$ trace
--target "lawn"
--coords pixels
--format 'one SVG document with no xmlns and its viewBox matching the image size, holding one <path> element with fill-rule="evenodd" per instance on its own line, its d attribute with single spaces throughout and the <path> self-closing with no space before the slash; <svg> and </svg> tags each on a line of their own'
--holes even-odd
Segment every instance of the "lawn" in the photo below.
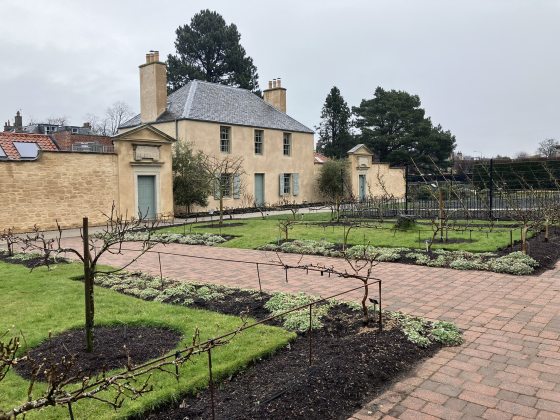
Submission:
<svg viewBox="0 0 560 420">
<path fill-rule="evenodd" d="M 203 222 L 185 227 L 181 226 L 166 228 L 163 231 L 178 233 L 209 233 L 238 236 L 220 245 L 224 247 L 253 249 L 269 243 L 276 242 L 283 237 L 278 226 L 278 221 L 292 215 L 269 216 L 264 219 L 260 218 L 237 220 L 233 221 L 244 225 L 234 227 L 212 228 L 206 227 L 211 223 Z M 425 240 L 432 238 L 432 231 L 428 221 L 422 221 L 414 227 L 404 231 L 394 229 L 395 220 L 380 222 L 371 222 L 378 228 L 352 228 L 348 237 L 348 244 L 353 245 L 368 244 L 381 247 L 392 247 L 425 248 Z M 433 249 L 440 248 L 450 250 L 461 250 L 473 252 L 481 252 L 494 251 L 510 244 L 510 228 L 501 228 L 499 224 L 491 230 L 486 227 L 472 227 L 468 230 L 448 232 L 449 243 L 434 242 Z M 297 219 L 303 223 L 294 226 L 289 232 L 289 239 L 303 239 L 318 240 L 323 239 L 335 243 L 342 243 L 346 228 L 341 226 L 320 226 L 312 222 L 330 221 L 330 213 L 307 213 L 296 215 Z M 513 240 L 519 239 L 519 230 L 513 230 Z M 233 222 L 225 219 L 225 225 Z M 212 225 L 217 226 L 217 220 Z M 458 240 L 462 242 L 452 242 Z"/>
<path fill-rule="evenodd" d="M 79 264 L 59 264 L 50 271 L 43 267 L 31 271 L 23 266 L 0 262 L 0 333 L 9 329 L 15 333 L 22 331 L 29 346 L 36 346 L 48 337 L 49 332 L 56 334 L 68 329 L 82 327 L 84 314 L 83 283 L 72 278 L 82 273 Z M 197 309 L 140 300 L 107 289 L 95 287 L 96 325 L 110 325 L 119 324 L 161 326 L 177 330 L 183 335 L 179 347 L 187 346 L 196 327 L 200 327 L 203 340 L 237 328 L 241 323 L 239 318 Z M 124 418 L 132 414 L 138 414 L 159 404 L 175 399 L 180 395 L 205 387 L 208 381 L 207 357 L 201 356 L 182 366 L 180 380 L 176 381 L 175 376 L 155 371 L 151 381 L 155 390 L 135 401 L 127 400 L 121 409 L 116 412 L 106 405 L 92 400 L 82 400 L 73 406 L 75 417 L 79 419 L 90 418 L 94 419 Z M 215 377 L 223 377 L 241 369 L 257 358 L 273 352 L 294 338 L 294 334 L 276 327 L 258 326 L 238 335 L 227 345 L 213 350 L 213 369 Z M 0 384 L 0 408 L 9 409 L 26 401 L 28 382 L 11 370 Z M 27 418 L 56 419 L 69 417 L 67 409 L 50 407 L 42 411 L 29 413 Z M 36 398 L 44 388 L 44 384 L 36 384 L 33 391 Z"/>
</svg>

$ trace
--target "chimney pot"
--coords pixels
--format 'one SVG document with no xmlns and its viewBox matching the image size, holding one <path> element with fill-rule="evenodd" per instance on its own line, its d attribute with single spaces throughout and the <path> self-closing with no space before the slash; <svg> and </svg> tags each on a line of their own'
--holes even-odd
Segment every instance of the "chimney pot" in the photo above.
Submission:
<svg viewBox="0 0 560 420">
<path fill-rule="evenodd" d="M 146 63 L 149 63 L 150 61 L 150 53 L 146 53 Z"/>
<path fill-rule="evenodd" d="M 286 113 L 286 89 L 281 87 L 281 78 L 276 78 L 268 82 L 268 89 L 264 91 L 263 100 L 268 103 L 280 111 Z"/>
<path fill-rule="evenodd" d="M 157 62 L 159 61 L 159 51 L 154 51 L 153 53 L 154 61 Z"/>
</svg>

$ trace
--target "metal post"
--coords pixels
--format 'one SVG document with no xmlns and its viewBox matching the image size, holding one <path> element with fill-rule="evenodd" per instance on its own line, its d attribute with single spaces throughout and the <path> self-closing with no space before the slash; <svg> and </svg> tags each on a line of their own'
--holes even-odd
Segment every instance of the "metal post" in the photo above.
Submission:
<svg viewBox="0 0 560 420">
<path fill-rule="evenodd" d="M 256 263 L 257 275 L 258 276 L 259 290 L 262 299 L 262 290 L 260 274 L 259 267 L 259 263 Z"/>
<path fill-rule="evenodd" d="M 66 405 L 68 405 L 68 408 L 70 420 L 74 420 L 74 416 L 71 402 L 70 402 Z"/>
<path fill-rule="evenodd" d="M 405 214 L 408 215 L 408 186 L 409 172 L 409 168 L 408 164 L 406 165 L 405 166 L 405 197 L 404 195 L 405 201 Z"/>
<path fill-rule="evenodd" d="M 84 216 L 82 229 L 83 241 L 83 253 L 84 275 L 85 303 L 85 315 L 86 337 L 86 351 L 90 353 L 93 349 L 93 338 L 94 318 L 94 306 L 93 295 L 94 291 L 93 286 L 93 274 L 91 271 L 91 258 L 89 246 L 89 241 L 88 218 Z"/>
<path fill-rule="evenodd" d="M 493 180 L 493 159 L 490 159 L 489 180 L 490 184 L 489 191 L 489 219 L 492 220 L 493 218 L 493 187 L 494 189 Z"/>
<path fill-rule="evenodd" d="M 158 251 L 159 272 L 160 270 L 160 286 L 163 290 L 163 281 L 162 268 L 161 259 L 161 255 Z"/>
<path fill-rule="evenodd" d="M 382 332 L 383 330 L 382 317 L 382 303 L 381 284 L 381 280 L 379 280 L 378 283 L 379 303 L 379 332 Z"/>
<path fill-rule="evenodd" d="M 211 348 L 209 348 L 208 351 L 208 356 L 209 378 L 209 383 L 211 402 L 211 407 L 212 419 L 215 419 L 215 408 L 214 391 L 214 387 L 212 371 L 212 363 L 211 352 Z"/>
<path fill-rule="evenodd" d="M 312 340 L 311 336 L 312 330 L 312 304 L 310 304 L 309 307 L 309 326 L 308 331 L 309 351 L 309 365 L 313 364 L 312 363 Z"/>
</svg>

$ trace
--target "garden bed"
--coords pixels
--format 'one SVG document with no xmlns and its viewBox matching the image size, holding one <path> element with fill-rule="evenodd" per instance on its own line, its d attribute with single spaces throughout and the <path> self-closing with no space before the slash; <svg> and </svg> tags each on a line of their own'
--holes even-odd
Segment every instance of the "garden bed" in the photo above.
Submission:
<svg viewBox="0 0 560 420">
<path fill-rule="evenodd" d="M 214 394 L 216 419 L 346 419 L 381 392 L 393 379 L 412 369 L 418 362 L 435 354 L 441 345 L 433 344 L 424 348 L 413 344 L 397 327 L 388 328 L 381 333 L 371 329 L 364 329 L 354 314 L 349 316 L 339 309 L 330 313 L 323 329 L 312 333 L 312 362 L 309 366 L 309 336 L 301 335 L 288 347 L 252 366 L 243 372 L 221 382 Z M 208 389 L 193 396 L 183 398 L 180 402 L 163 407 L 142 417 L 149 419 L 211 419 L 211 396 Z"/>
<path fill-rule="evenodd" d="M 551 227 L 549 230 L 549 242 L 544 241 L 545 233 L 541 232 L 527 240 L 528 250 L 528 254 L 540 264 L 535 270 L 534 274 L 540 274 L 547 270 L 555 268 L 556 264 L 560 259 L 560 227 Z M 507 247 L 497 251 L 498 254 L 505 255 L 511 252 L 511 248 Z M 513 251 L 521 251 L 521 242 L 517 240 L 514 244 Z"/>
<path fill-rule="evenodd" d="M 137 365 L 168 353 L 177 346 L 181 338 L 181 334 L 171 329 L 156 327 L 118 325 L 120 326 L 101 326 L 95 328 L 94 341 L 94 350 L 90 352 L 85 352 L 85 331 L 81 329 L 69 330 L 46 340 L 38 346 L 32 349 L 26 354 L 27 358 L 16 365 L 15 369 L 18 374 L 27 379 L 45 380 L 43 369 L 35 374 L 33 370 L 39 360 L 43 364 L 43 368 L 47 369 L 65 359 L 69 362 L 59 368 L 68 378 L 75 377 L 91 376 L 117 368 L 125 368 L 128 364 Z"/>
<path fill-rule="evenodd" d="M 280 325 L 298 332 L 297 338 L 284 348 L 233 376 L 215 379 L 221 383 L 215 393 L 216 418 L 230 419 L 293 418 L 319 419 L 328 418 L 346 418 L 373 398 L 395 378 L 410 371 L 419 361 L 431 356 L 444 344 L 459 344 L 461 334 L 449 323 L 434 323 L 396 313 L 384 312 L 384 329 L 379 333 L 375 308 L 369 308 L 372 319 L 366 327 L 358 305 L 329 301 L 313 309 L 312 330 L 309 335 L 308 309 L 297 311 L 286 317 L 265 322 L 274 325 Z M 248 316 L 261 320 L 291 308 L 306 304 L 317 299 L 303 294 L 293 295 L 282 293 L 271 294 L 213 285 L 191 284 L 156 278 L 138 273 L 125 273 L 117 275 L 100 276 L 96 281 L 99 285 L 147 299 L 211 310 L 231 315 Z M 189 395 L 177 402 L 167 404 L 135 418 L 165 419 L 211 418 L 211 392 L 207 389 L 195 395 Z M 311 342 L 311 366 L 309 363 Z"/>
<path fill-rule="evenodd" d="M 347 245 L 346 252 L 342 251 L 342 245 L 333 243 L 323 240 L 319 241 L 307 240 L 294 240 L 282 241 L 275 244 L 268 244 L 258 248 L 267 251 L 334 257 L 347 257 L 353 259 L 372 259 L 379 262 L 396 262 L 400 263 L 463 270 L 483 270 L 518 275 L 525 275 L 538 273 L 547 268 L 553 268 L 560 255 L 557 235 L 551 235 L 553 239 L 548 242 L 543 242 L 542 235 L 536 235 L 529 240 L 529 256 L 519 251 L 520 245 L 514 245 L 513 253 L 510 248 L 494 252 L 482 252 L 478 253 L 463 251 L 451 251 L 440 249 L 428 251 L 416 248 L 397 247 L 393 248 L 365 245 Z M 533 258 L 533 245 L 539 260 Z M 546 265 L 541 265 L 542 260 Z"/>
<path fill-rule="evenodd" d="M 9 256 L 7 252 L 8 251 L 0 250 L 0 261 L 6 262 L 6 263 L 23 265 L 28 268 L 32 269 L 40 266 L 47 265 L 48 261 L 48 265 L 63 264 L 67 264 L 71 262 L 65 258 L 61 257 L 49 257 L 47 262 L 41 254 L 30 252 L 14 252 L 15 255 Z"/>
</svg>

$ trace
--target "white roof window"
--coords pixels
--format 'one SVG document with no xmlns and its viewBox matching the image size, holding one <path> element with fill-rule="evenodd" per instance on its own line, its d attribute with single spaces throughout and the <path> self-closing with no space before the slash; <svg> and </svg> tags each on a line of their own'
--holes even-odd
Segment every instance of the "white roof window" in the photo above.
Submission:
<svg viewBox="0 0 560 420">
<path fill-rule="evenodd" d="M 39 150 L 37 143 L 33 142 L 13 142 L 13 143 L 21 158 L 22 159 L 33 159 L 37 158 Z"/>
</svg>

